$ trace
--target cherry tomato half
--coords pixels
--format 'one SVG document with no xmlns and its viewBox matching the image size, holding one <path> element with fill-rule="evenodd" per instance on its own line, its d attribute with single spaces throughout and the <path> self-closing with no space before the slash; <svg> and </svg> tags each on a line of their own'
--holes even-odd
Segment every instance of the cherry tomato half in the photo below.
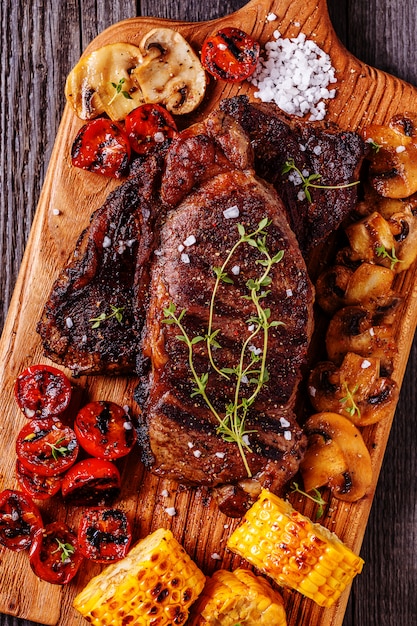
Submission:
<svg viewBox="0 0 417 626">
<path fill-rule="evenodd" d="M 139 154 L 144 154 L 156 147 L 161 145 L 165 140 L 174 138 L 177 133 L 177 128 L 174 120 L 170 114 L 165 108 L 158 104 L 147 103 L 138 107 L 126 116 L 125 123 L 125 130 L 128 136 L 132 149 Z"/>
<path fill-rule="evenodd" d="M 128 551 L 131 541 L 132 536 L 129 522 L 124 512 L 119 509 L 98 507 L 94 507 L 84 511 L 79 525 L 78 534 L 78 540 L 81 551 L 85 557 L 96 562 L 103 563 L 107 563 L 119 560 L 125 557 Z"/>
<path fill-rule="evenodd" d="M 22 428 L 17 437 L 16 444 L 16 455 L 25 468 L 42 476 L 53 476 L 67 470 L 75 461 L 78 455 L 79 447 L 74 430 L 57 420 L 50 418 L 42 420 L 32 420 Z"/>
<path fill-rule="evenodd" d="M 93 458 L 89 458 L 78 462 L 67 471 L 62 482 L 62 494 L 65 501 L 70 504 L 91 506 L 108 505 L 112 504 L 120 493 L 121 487 L 121 479 L 119 471 L 115 465 L 110 461 L 103 459 Z"/>
<path fill-rule="evenodd" d="M 204 68 L 211 74 L 217 78 L 230 82 L 240 82 L 250 77 L 255 71 L 259 56 L 260 51 L 260 47 L 259 43 L 246 33 L 239 29 L 231 27 L 227 27 L 218 31 L 213 35 L 207 37 L 203 44 L 201 54 L 201 62 Z"/>
<path fill-rule="evenodd" d="M 66 584 L 75 576 L 84 558 L 79 548 L 77 537 L 75 533 L 64 523 L 58 522 L 53 522 L 45 527 L 44 532 L 39 534 L 33 543 L 29 553 L 30 565 L 34 573 L 41 579 L 53 584 Z"/>
<path fill-rule="evenodd" d="M 43 524 L 40 512 L 38 508 L 28 495 L 19 491 L 6 489 L 0 493 L 0 544 L 14 551 L 21 551 L 27 549 L 32 543 L 38 534 L 42 533 Z"/>
<path fill-rule="evenodd" d="M 16 475 L 19 483 L 23 491 L 34 499 L 41 500 L 46 500 L 58 493 L 61 488 L 62 480 L 62 475 L 50 476 L 43 476 L 27 469 L 17 458 L 16 465 Z"/>
<path fill-rule="evenodd" d="M 100 458 L 115 459 L 127 455 L 136 443 L 136 432 L 129 416 L 124 409 L 115 403 L 104 401 L 94 401 L 84 406 L 77 414 L 74 425 L 74 430 L 82 448 L 91 455 Z"/>
<path fill-rule="evenodd" d="M 71 382 L 63 372 L 56 368 L 46 365 L 40 364 L 29 367 L 25 370 L 17 377 L 14 388 L 14 392 L 16 400 L 25 417 L 31 419 L 48 417 L 61 415 L 69 406 L 72 394 Z"/>
<path fill-rule="evenodd" d="M 131 154 L 131 150 L 128 138 L 122 128 L 114 122 L 106 118 L 97 118 L 86 123 L 79 131 L 72 145 L 71 154 L 72 164 L 77 167 L 109 177 L 120 178 L 127 173 Z"/>
</svg>

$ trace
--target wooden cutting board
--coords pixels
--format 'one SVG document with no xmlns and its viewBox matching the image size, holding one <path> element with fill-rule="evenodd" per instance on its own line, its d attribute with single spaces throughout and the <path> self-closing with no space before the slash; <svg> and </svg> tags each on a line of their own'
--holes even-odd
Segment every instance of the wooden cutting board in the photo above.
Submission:
<svg viewBox="0 0 417 626">
<path fill-rule="evenodd" d="M 0 424 L 0 488 L 16 488 L 14 447 L 16 434 L 25 422 L 14 403 L 13 386 L 15 378 L 26 366 L 45 361 L 35 327 L 54 280 L 71 251 L 82 228 L 86 226 L 93 211 L 100 206 L 115 183 L 71 167 L 68 149 L 81 123 L 67 106 L 64 112 L 0 345 L 0 413 L 2 417 Z M 325 0 L 253 0 L 238 12 L 218 20 L 196 24 L 148 18 L 136 18 L 116 24 L 99 35 L 90 45 L 86 53 L 110 42 L 122 41 L 137 44 L 146 32 L 156 26 L 169 26 L 179 30 L 198 51 L 205 36 L 223 25 L 240 26 L 264 44 L 277 28 L 284 37 L 291 37 L 303 32 L 329 54 L 337 71 L 337 97 L 328 103 L 328 117 L 346 129 L 359 130 L 370 121 L 382 123 L 396 113 L 417 110 L 417 89 L 395 78 L 362 63 L 351 55 L 337 39 L 329 19 Z M 208 575 L 220 566 L 235 567 L 241 562 L 225 551 L 226 539 L 237 523 L 221 514 L 206 492 L 181 490 L 174 482 L 158 479 L 145 471 L 133 454 L 122 466 L 124 487 L 119 504 L 125 509 L 133 524 L 135 541 L 161 526 L 171 529 L 190 555 Z M 40 581 L 31 573 L 26 553 L 16 554 L 3 550 L 1 554 L 0 583 L 0 611 L 49 625 L 76 626 L 86 623 L 72 608 L 72 598 L 101 567 L 86 563 L 74 582 L 63 589 Z M 374 481 L 369 495 L 358 503 L 351 505 L 333 500 L 331 504 L 332 513 L 324 522 L 351 547 L 359 552 L 393 416 L 363 432 L 371 452 L 374 471 Z M 414 266 L 398 278 L 398 288 L 404 298 L 404 307 L 395 332 L 400 351 L 393 377 L 400 383 L 403 377 L 417 320 L 417 293 L 416 270 Z M 289 626 L 341 626 L 348 596 L 347 591 L 332 609 L 322 609 L 297 593 L 284 592 Z M 73 381 L 77 388 L 86 398 L 112 400 L 135 408 L 132 398 L 135 379 L 91 377 Z M 240 93 L 253 94 L 249 84 L 234 85 L 211 81 L 203 106 L 186 122 L 197 121 L 215 107 L 220 99 Z M 64 520 L 76 528 L 79 515 L 77 508 L 66 509 L 57 497 L 41 507 L 45 521 Z M 163 509 L 173 506 L 178 511 L 175 517 L 169 517 Z M 272 11 L 278 18 L 267 22 L 266 17 Z M 221 554 L 222 562 L 212 559 L 213 553 Z M 303 505 L 297 500 L 297 509 Z M 305 512 L 311 511 L 307 503 Z"/>
</svg>

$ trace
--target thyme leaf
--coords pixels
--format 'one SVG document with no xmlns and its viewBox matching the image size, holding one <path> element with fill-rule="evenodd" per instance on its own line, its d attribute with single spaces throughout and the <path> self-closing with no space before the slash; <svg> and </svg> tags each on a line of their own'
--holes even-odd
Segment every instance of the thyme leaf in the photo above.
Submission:
<svg viewBox="0 0 417 626">
<path fill-rule="evenodd" d="M 111 85 L 115 88 L 115 92 L 111 99 L 109 100 L 108 105 L 110 105 L 113 103 L 117 96 L 121 95 L 125 98 L 131 100 L 132 98 L 127 90 L 123 90 L 123 86 L 125 82 L 125 78 L 122 77 L 119 81 L 118 83 L 111 82 Z"/>
<path fill-rule="evenodd" d="M 344 388 L 347 394 L 339 401 L 344 405 L 348 405 L 343 407 L 348 414 L 353 418 L 357 413 L 358 418 L 361 419 L 361 412 L 358 406 L 355 401 L 354 396 L 358 389 L 358 385 L 351 391 L 345 381 Z"/>
<path fill-rule="evenodd" d="M 293 159 L 289 159 L 284 165 L 281 171 L 284 174 L 294 171 L 299 179 L 303 191 L 308 202 L 311 204 L 312 200 L 310 189 L 311 188 L 332 190 L 337 189 L 342 189 L 352 187 L 359 184 L 360 180 L 338 185 L 323 185 L 317 184 L 322 178 L 321 174 L 315 173 L 305 176 L 301 170 L 296 166 Z"/>
<path fill-rule="evenodd" d="M 324 508 L 327 503 L 323 498 L 319 490 L 315 488 L 312 491 L 312 493 L 308 493 L 299 488 L 298 483 L 294 481 L 291 486 L 291 493 L 298 493 L 309 499 L 313 502 L 318 505 L 316 516 L 317 520 L 321 518 L 324 514 Z"/>
<path fill-rule="evenodd" d="M 51 449 L 51 453 L 54 460 L 58 460 L 59 456 L 63 457 L 70 453 L 71 451 L 69 447 L 70 446 L 58 446 L 61 442 L 65 440 L 65 437 L 60 437 L 62 438 L 58 439 L 56 443 L 45 442 Z"/>
<path fill-rule="evenodd" d="M 375 251 L 377 256 L 383 258 L 387 258 L 390 262 L 390 268 L 392 271 L 395 267 L 397 263 L 401 263 L 403 261 L 397 258 L 394 246 L 392 246 L 391 251 L 389 253 L 384 245 L 381 245 L 376 247 Z"/>
<path fill-rule="evenodd" d="M 372 139 L 368 139 L 367 142 L 373 150 L 376 155 L 380 150 L 382 147 L 382 145 L 377 143 L 376 141 Z"/>
<path fill-rule="evenodd" d="M 102 313 L 96 317 L 88 319 L 91 322 L 93 322 L 92 329 L 98 328 L 103 321 L 108 320 L 114 317 L 120 324 L 123 319 L 123 312 L 126 307 L 117 307 L 113 305 L 110 305 L 111 313 L 105 314 L 107 313 Z"/>
<path fill-rule="evenodd" d="M 61 542 L 59 538 L 55 538 L 55 539 L 58 544 L 58 548 L 51 553 L 54 554 L 60 551 L 62 552 L 61 556 L 61 560 L 64 564 L 75 552 L 75 549 L 73 545 L 69 543 L 67 543 Z"/>
</svg>

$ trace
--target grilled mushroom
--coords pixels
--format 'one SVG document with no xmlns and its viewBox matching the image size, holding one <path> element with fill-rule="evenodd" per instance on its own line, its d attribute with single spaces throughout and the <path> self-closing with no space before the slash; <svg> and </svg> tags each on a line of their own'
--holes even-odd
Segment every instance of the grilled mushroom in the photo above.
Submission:
<svg viewBox="0 0 417 626">
<path fill-rule="evenodd" d="M 168 28 L 155 28 L 146 34 L 140 44 L 140 49 L 143 55 L 143 62 L 135 68 L 133 75 L 140 85 L 147 102 L 164 104 L 171 113 L 179 115 L 189 113 L 195 109 L 201 102 L 204 96 L 206 87 L 206 75 L 199 59 L 188 42 L 184 39 L 180 33 Z"/>
<path fill-rule="evenodd" d="M 398 386 L 393 379 L 380 376 L 380 360 L 372 357 L 367 358 L 351 353 L 347 353 L 339 369 L 333 362 L 320 362 L 310 374 L 308 387 L 311 403 L 316 411 L 327 411 L 339 413 L 360 427 L 375 423 L 387 416 L 394 410 L 398 396 Z"/>
<path fill-rule="evenodd" d="M 377 304 L 386 305 L 394 295 L 391 288 L 394 277 L 394 271 L 386 267 L 365 262 L 360 265 L 355 269 L 340 265 L 333 266 L 324 271 L 318 278 L 316 282 L 316 299 L 319 305 L 327 314 L 332 315 L 339 309 L 345 306 L 356 304 Z"/>
<path fill-rule="evenodd" d="M 417 116 L 414 112 L 394 116 L 387 125 L 371 124 L 364 129 L 364 136 L 375 148 L 370 160 L 370 182 L 380 195 L 392 198 L 406 198 L 417 191 Z"/>
<path fill-rule="evenodd" d="M 360 432 L 350 420 L 336 413 L 330 412 L 320 412 L 310 417 L 304 427 L 308 438 L 308 447 L 300 466 L 301 473 L 306 491 L 324 486 L 328 486 L 337 498 L 348 501 L 357 501 L 367 493 L 372 481 L 372 469 L 370 456 Z"/>
<path fill-rule="evenodd" d="M 124 43 L 114 43 L 102 47 L 81 59 L 68 75 L 65 88 L 65 95 L 78 117 L 84 120 L 91 119 L 105 113 L 113 120 L 123 120 L 129 112 L 144 102 L 143 94 L 133 72 L 134 68 L 142 61 L 142 55 L 138 47 Z"/>
<path fill-rule="evenodd" d="M 391 315 L 396 315 L 391 309 L 387 312 L 367 309 L 363 306 L 349 306 L 341 309 L 336 313 L 330 322 L 326 335 L 326 348 L 329 359 L 340 366 L 345 355 L 349 352 L 354 353 L 366 358 L 374 357 L 380 360 L 381 372 L 385 375 L 390 375 L 393 370 L 394 360 L 397 354 L 397 349 L 393 331 Z"/>
<path fill-rule="evenodd" d="M 351 250 L 350 256 L 352 261 L 366 261 L 378 264 L 394 269 L 397 265 L 395 248 L 396 242 L 388 222 L 383 218 L 381 214 L 375 211 L 368 216 L 348 226 L 345 231 L 348 238 Z"/>
</svg>

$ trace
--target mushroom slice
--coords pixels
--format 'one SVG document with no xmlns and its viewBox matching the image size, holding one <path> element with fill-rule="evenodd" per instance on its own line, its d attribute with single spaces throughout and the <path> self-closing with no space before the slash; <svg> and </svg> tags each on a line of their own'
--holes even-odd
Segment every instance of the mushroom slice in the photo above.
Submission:
<svg viewBox="0 0 417 626">
<path fill-rule="evenodd" d="M 391 309 L 385 315 L 385 311 L 369 310 L 365 307 L 352 305 L 340 309 L 331 320 L 326 335 L 326 348 L 329 359 L 340 366 L 344 357 L 349 351 L 366 358 L 379 358 L 381 365 L 381 371 L 386 375 L 390 375 L 393 370 L 394 361 L 397 354 L 397 349 L 390 316 L 394 314 Z"/>
<path fill-rule="evenodd" d="M 345 296 L 347 288 L 354 270 L 341 264 L 337 264 L 327 269 L 319 275 L 315 285 L 316 293 L 316 301 L 323 311 L 329 315 L 333 314 L 339 309 L 346 305 Z"/>
<path fill-rule="evenodd" d="M 388 222 L 376 211 L 368 216 L 348 226 L 345 230 L 351 248 L 351 252 L 350 256 L 352 261 L 367 261 L 390 267 L 395 270 L 395 246 L 396 242 Z"/>
<path fill-rule="evenodd" d="M 379 303 L 384 304 L 393 296 L 392 285 L 394 278 L 394 271 L 386 267 L 369 263 L 362 263 L 352 274 L 347 286 L 345 294 L 346 305 L 372 303 Z"/>
<path fill-rule="evenodd" d="M 333 362 L 320 362 L 310 374 L 308 387 L 311 403 L 316 411 L 327 411 L 339 413 L 360 427 L 376 423 L 394 411 L 398 397 L 398 387 L 395 381 L 380 375 L 380 360 L 375 358 L 366 358 L 353 353 L 347 353 L 339 369 Z"/>
<path fill-rule="evenodd" d="M 143 95 L 135 76 L 133 70 L 142 60 L 142 55 L 138 47 L 127 43 L 114 43 L 102 47 L 81 59 L 68 75 L 65 88 L 66 98 L 73 108 L 77 116 L 84 120 L 91 119 L 105 113 L 114 121 L 124 119 L 129 112 L 145 102 Z"/>
<path fill-rule="evenodd" d="M 336 413 L 330 412 L 320 412 L 310 417 L 305 424 L 305 429 L 308 439 L 308 447 L 300 466 L 301 475 L 307 492 L 327 485 L 332 491 L 333 495 L 339 499 L 347 501 L 356 501 L 365 496 L 372 483 L 372 468 L 370 455 L 360 432 L 350 420 Z"/>
<path fill-rule="evenodd" d="M 370 159 L 370 182 L 380 195 L 392 198 L 406 198 L 417 191 L 417 116 L 414 112 L 394 116 L 387 125 L 371 124 L 364 129 L 364 138 L 376 147 Z"/>
<path fill-rule="evenodd" d="M 393 233 L 396 243 L 396 256 L 398 263 L 395 269 L 398 271 L 406 271 L 414 262 L 417 257 L 417 216 L 410 212 L 395 213 L 389 217 L 388 222 Z"/>
<path fill-rule="evenodd" d="M 391 289 L 394 277 L 394 271 L 386 267 L 365 262 L 354 270 L 343 265 L 336 265 L 324 271 L 318 278 L 316 282 L 316 299 L 319 305 L 327 314 L 332 315 L 339 309 L 347 305 L 373 303 L 384 305 L 394 296 Z"/>
<path fill-rule="evenodd" d="M 139 45 L 143 56 L 143 62 L 136 67 L 133 73 L 143 92 L 146 102 L 163 104 L 172 113 L 178 115 L 189 113 L 195 109 L 201 102 L 204 96 L 206 87 L 206 74 L 197 56 L 190 45 L 180 33 L 168 28 L 155 28 L 148 32 Z"/>
</svg>

